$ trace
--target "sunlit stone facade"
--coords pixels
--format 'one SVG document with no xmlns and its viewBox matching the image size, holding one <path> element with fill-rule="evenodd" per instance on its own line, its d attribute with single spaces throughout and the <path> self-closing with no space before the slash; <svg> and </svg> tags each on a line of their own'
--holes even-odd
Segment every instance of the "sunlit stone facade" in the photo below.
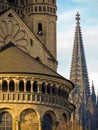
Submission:
<svg viewBox="0 0 98 130">
<path fill-rule="evenodd" d="M 56 0 L 14 0 L 0 0 L 0 130 L 69 130 L 69 122 L 71 115 L 75 108 L 75 106 L 69 102 L 68 98 L 70 93 L 74 87 L 73 83 L 60 75 L 56 71 L 57 67 L 56 46 Z"/>
</svg>

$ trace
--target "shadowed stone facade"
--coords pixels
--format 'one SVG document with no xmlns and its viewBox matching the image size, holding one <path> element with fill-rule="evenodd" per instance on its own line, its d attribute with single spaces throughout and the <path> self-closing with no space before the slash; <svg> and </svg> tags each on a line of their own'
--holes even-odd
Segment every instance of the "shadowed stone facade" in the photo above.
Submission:
<svg viewBox="0 0 98 130">
<path fill-rule="evenodd" d="M 90 87 L 89 82 L 87 69 L 85 56 L 83 42 L 82 37 L 80 24 L 79 19 L 80 21 L 80 16 L 78 12 L 76 15 L 76 24 L 75 35 L 73 49 L 72 59 L 70 75 L 70 80 L 75 84 L 75 88 L 72 92 L 71 97 L 70 95 L 71 100 L 76 106 L 76 108 L 72 115 L 71 122 L 72 125 L 71 126 L 70 130 L 97 130 L 96 122 L 97 124 L 98 122 L 96 118 L 98 118 L 97 115 L 98 112 L 96 108 L 98 107 L 96 103 L 96 96 L 94 88 L 94 85 L 92 81 L 91 92 L 90 91 Z"/>
</svg>

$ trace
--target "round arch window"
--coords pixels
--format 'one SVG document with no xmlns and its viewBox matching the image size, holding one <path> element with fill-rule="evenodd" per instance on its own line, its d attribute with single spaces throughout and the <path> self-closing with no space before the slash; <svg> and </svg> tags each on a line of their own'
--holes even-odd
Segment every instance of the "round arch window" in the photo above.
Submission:
<svg viewBox="0 0 98 130">
<path fill-rule="evenodd" d="M 53 122 L 52 118 L 49 114 L 45 114 L 43 117 L 42 126 L 42 130 L 52 130 Z"/>
<path fill-rule="evenodd" d="M 24 81 L 22 80 L 20 80 L 19 85 L 19 91 L 24 91 Z"/>
<path fill-rule="evenodd" d="M 9 91 L 14 91 L 15 89 L 15 85 L 13 80 L 11 80 L 9 84 Z"/>
<path fill-rule="evenodd" d="M 0 130 L 12 130 L 12 117 L 10 113 L 8 112 L 3 112 L 1 113 L 0 114 Z"/>
<path fill-rule="evenodd" d="M 31 83 L 29 79 L 26 83 L 26 91 L 30 92 L 31 90 Z"/>
<path fill-rule="evenodd" d="M 2 91 L 5 91 L 5 93 L 8 89 L 7 81 L 5 79 L 2 84 Z"/>
</svg>

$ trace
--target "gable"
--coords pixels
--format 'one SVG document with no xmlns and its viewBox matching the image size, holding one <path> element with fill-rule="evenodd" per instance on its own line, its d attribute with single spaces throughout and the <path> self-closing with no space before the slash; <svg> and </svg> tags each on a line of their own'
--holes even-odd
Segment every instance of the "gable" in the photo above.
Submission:
<svg viewBox="0 0 98 130">
<path fill-rule="evenodd" d="M 35 58 L 37 57 L 41 57 L 39 58 L 41 59 L 43 63 L 47 65 L 47 62 L 49 66 L 52 62 L 53 65 L 55 60 L 55 64 L 56 66 L 56 61 L 52 54 L 50 52 L 40 40 L 34 33 L 34 32 L 29 29 L 29 28 L 21 19 L 16 13 L 14 10 L 11 9 L 1 15 L 0 18 L 0 47 L 1 47 L 9 43 L 10 42 L 12 42 L 17 46 L 28 53 L 29 54 Z M 53 59 L 51 61 L 47 60 L 49 59 Z M 51 63 L 49 63 L 50 61 Z"/>
<path fill-rule="evenodd" d="M 21 33 L 20 37 L 23 39 L 28 41 L 28 45 L 29 47 L 28 46 L 27 48 L 26 41 L 24 41 L 24 45 L 23 43 L 21 46 L 19 42 L 18 44 L 16 40 L 16 44 L 18 46 L 20 46 L 28 50 L 28 49 L 30 46 L 31 45 L 33 45 L 31 44 L 35 42 L 35 41 L 39 43 L 39 45 L 45 50 L 43 51 L 47 51 L 45 52 L 49 54 L 47 55 L 49 55 L 53 58 L 54 58 L 53 56 L 45 46 L 40 40 L 37 35 L 33 32 L 33 29 L 32 32 L 29 28 L 23 21 L 16 13 L 13 9 L 10 9 L 4 13 L 0 16 L 0 35 L 5 33 L 6 36 L 10 36 L 9 35 L 13 37 L 14 37 L 17 32 L 19 35 L 20 31 Z M 5 43 L 4 43 L 5 45 L 7 41 L 6 40 L 5 38 Z M 13 34 L 13 30 L 17 30 L 14 32 Z M 9 32 L 12 32 L 12 34 L 10 33 Z M 21 36 L 26 35 L 23 37 Z M 1 40 L 0 43 L 2 44 Z M 12 31 L 10 30 L 13 29 Z M 10 38 L 12 41 L 11 37 Z M 2 25 L 3 23 L 3 27 Z M 3 29 L 3 33 L 2 31 Z M 8 35 L 7 33 L 8 32 Z"/>
</svg>

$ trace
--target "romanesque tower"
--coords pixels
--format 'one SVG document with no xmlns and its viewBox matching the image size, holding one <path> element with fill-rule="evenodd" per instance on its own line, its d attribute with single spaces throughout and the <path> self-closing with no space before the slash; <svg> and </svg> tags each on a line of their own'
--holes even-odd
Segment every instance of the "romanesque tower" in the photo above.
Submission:
<svg viewBox="0 0 98 130">
<path fill-rule="evenodd" d="M 75 88 L 71 95 L 71 99 L 74 104 L 76 105 L 76 109 L 73 115 L 72 120 L 73 123 L 72 128 L 73 130 L 77 129 L 78 130 L 92 130 L 93 127 L 91 126 L 92 118 L 91 116 L 93 111 L 94 106 L 93 108 L 92 100 L 94 100 L 95 103 L 96 101 L 95 102 L 94 91 L 94 87 L 92 84 L 92 92 L 93 98 L 91 98 L 89 83 L 86 62 L 84 50 L 82 37 L 80 23 L 79 24 L 80 16 L 78 12 L 76 15 L 76 25 L 75 34 L 73 50 L 72 59 L 70 75 L 70 80 L 75 84 Z"/>
</svg>

